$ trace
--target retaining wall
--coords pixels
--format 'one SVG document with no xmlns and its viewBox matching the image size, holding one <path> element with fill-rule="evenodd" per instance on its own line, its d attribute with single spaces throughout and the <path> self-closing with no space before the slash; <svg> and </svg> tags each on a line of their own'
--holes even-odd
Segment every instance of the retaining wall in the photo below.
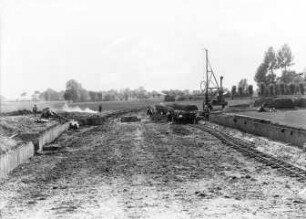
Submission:
<svg viewBox="0 0 306 219">
<path fill-rule="evenodd" d="M 35 147 L 35 151 L 42 151 L 44 145 L 45 145 L 52 142 L 57 138 L 65 131 L 69 129 L 69 126 L 70 122 L 66 122 L 66 123 L 59 125 L 57 125 L 53 126 L 46 130 L 40 133 L 37 141 L 34 142 Z"/>
<path fill-rule="evenodd" d="M 70 121 L 60 125 L 55 125 L 40 133 L 26 133 L 21 135 L 21 139 L 26 140 L 31 140 L 30 142 L 21 144 L 17 146 L 11 150 L 3 154 L 0 154 L 0 178 L 4 177 L 11 171 L 19 165 L 34 155 L 34 153 L 43 150 L 43 146 L 54 141 L 57 138 L 64 132 L 69 129 Z M 107 114 L 102 117 L 97 117 L 85 119 L 79 121 L 81 125 L 100 125 L 108 118 L 112 116 L 118 116 L 128 112 L 137 111 L 136 109 L 134 110 L 124 111 L 120 111 L 112 112 Z"/>
<path fill-rule="evenodd" d="M 210 118 L 211 121 L 218 124 L 230 127 L 253 134 L 270 138 L 270 139 L 283 142 L 290 143 L 297 146 L 303 147 L 306 142 L 306 130 L 277 124 L 269 121 L 260 119 L 252 118 L 246 116 L 230 114 L 212 114 Z"/>
<path fill-rule="evenodd" d="M 23 163 L 28 159 L 34 155 L 34 146 L 32 142 L 27 142 L 29 143 L 24 143 L 19 145 L 11 150 L 5 153 L 0 155 L 0 178 L 4 177 L 11 171 L 19 165 Z"/>
</svg>

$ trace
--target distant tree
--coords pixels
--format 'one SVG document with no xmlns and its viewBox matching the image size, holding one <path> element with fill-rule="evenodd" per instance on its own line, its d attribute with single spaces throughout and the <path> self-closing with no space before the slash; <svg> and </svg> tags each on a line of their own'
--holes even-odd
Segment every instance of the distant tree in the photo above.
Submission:
<svg viewBox="0 0 306 219">
<path fill-rule="evenodd" d="M 288 94 L 294 95 L 296 92 L 296 85 L 294 83 L 290 83 L 289 85 L 289 89 L 290 93 Z"/>
<path fill-rule="evenodd" d="M 174 102 L 175 101 L 175 97 L 170 95 L 166 95 L 164 98 L 164 101 L 169 102 Z"/>
<path fill-rule="evenodd" d="M 50 88 L 47 89 L 47 90 L 41 93 L 40 92 L 39 99 L 41 99 L 47 101 L 55 101 L 60 100 L 60 93 Z"/>
<path fill-rule="evenodd" d="M 126 101 L 129 99 L 131 91 L 129 91 L 131 90 L 127 88 L 123 90 L 123 99 Z"/>
<path fill-rule="evenodd" d="M 267 63 L 268 63 L 268 69 L 271 75 L 274 75 L 274 71 L 277 67 L 277 57 L 275 52 L 273 48 L 274 47 L 269 47 L 268 50 L 265 55 L 265 59 L 264 62 Z M 271 83 L 275 82 L 273 81 L 269 82 Z M 274 77 L 275 79 L 275 76 Z"/>
<path fill-rule="evenodd" d="M 109 93 L 105 93 L 107 94 L 103 95 L 103 100 L 106 101 L 113 101 L 115 99 L 113 95 Z"/>
<path fill-rule="evenodd" d="M 248 93 L 250 96 L 251 97 L 252 97 L 254 92 L 253 91 L 253 85 L 249 85 L 248 88 Z"/>
<path fill-rule="evenodd" d="M 290 91 L 289 90 L 288 84 L 284 84 L 284 88 L 285 94 L 284 92 L 285 95 L 289 94 Z"/>
<path fill-rule="evenodd" d="M 247 79 L 241 79 L 238 84 L 238 91 L 240 96 L 241 94 L 241 96 L 246 94 L 247 93 L 248 85 Z M 243 89 L 242 90 L 242 93 L 239 92 L 239 88 Z"/>
<path fill-rule="evenodd" d="M 239 85 L 238 90 L 238 94 L 240 97 L 243 96 L 244 92 L 243 91 L 243 87 L 240 87 Z"/>
<path fill-rule="evenodd" d="M 299 83 L 299 89 L 301 94 L 304 95 L 305 89 L 304 88 L 305 84 L 303 83 Z"/>
<path fill-rule="evenodd" d="M 19 96 L 24 97 L 27 95 L 27 92 L 22 92 L 24 93 L 20 93 L 22 94 Z"/>
<path fill-rule="evenodd" d="M 79 101 L 84 102 L 90 101 L 90 99 L 89 92 L 87 90 L 83 89 L 81 89 L 80 92 L 80 97 Z"/>
<path fill-rule="evenodd" d="M 278 67 L 284 69 L 285 74 L 287 72 L 287 68 L 293 65 L 294 64 L 293 61 L 294 57 L 293 56 L 290 48 L 288 44 L 284 44 L 278 52 L 277 55 L 277 62 Z"/>
<path fill-rule="evenodd" d="M 89 96 L 91 101 L 96 101 L 96 92 L 92 91 L 88 91 Z"/>
<path fill-rule="evenodd" d="M 147 94 L 145 93 L 147 93 L 145 89 L 141 86 L 141 88 L 140 86 L 137 90 L 136 88 L 137 98 L 140 99 L 146 99 L 147 98 Z"/>
<path fill-rule="evenodd" d="M 285 85 L 284 83 L 280 83 L 279 85 L 280 87 L 280 93 L 281 95 L 285 95 L 286 93 L 285 88 L 286 90 Z"/>
<path fill-rule="evenodd" d="M 80 101 L 81 96 L 81 92 L 82 88 L 81 84 L 76 81 L 77 80 L 71 79 L 73 80 L 69 80 L 66 84 L 66 89 L 64 95 L 64 99 L 66 100 L 70 100 L 74 102 Z"/>
<path fill-rule="evenodd" d="M 102 92 L 97 92 L 97 95 L 98 101 L 102 101 L 103 99 L 103 97 Z"/>
<path fill-rule="evenodd" d="M 34 101 L 38 101 L 39 99 L 40 93 L 41 92 L 36 90 L 32 95 L 32 100 Z"/>
<path fill-rule="evenodd" d="M 264 83 L 267 85 L 271 83 L 275 83 L 276 76 L 274 73 L 274 71 L 277 67 L 277 59 L 276 54 L 273 48 L 274 47 L 269 47 L 267 51 L 265 53 L 263 62 L 261 63 L 257 69 L 254 79 L 257 83 L 259 87 L 260 85 L 260 83 Z"/>
<path fill-rule="evenodd" d="M 267 95 L 266 94 L 266 84 L 263 82 L 261 82 L 259 86 L 260 91 L 260 95 L 263 96 Z"/>
<path fill-rule="evenodd" d="M 232 100 L 234 97 L 237 93 L 236 86 L 234 86 L 236 85 L 232 86 L 231 92 Z"/>
<path fill-rule="evenodd" d="M 280 83 L 277 83 L 275 86 L 275 93 L 276 95 L 280 95 L 281 94 Z"/>
<path fill-rule="evenodd" d="M 274 96 L 275 94 L 275 84 L 271 83 L 272 84 L 269 84 L 268 89 L 269 93 L 269 96 Z"/>
<path fill-rule="evenodd" d="M 294 71 L 283 71 L 281 76 L 278 79 L 279 81 L 284 83 L 287 84 L 294 82 L 302 81 L 303 80 L 301 76 Z"/>
<path fill-rule="evenodd" d="M 261 63 L 259 67 L 257 69 L 256 73 L 254 77 L 254 79 L 257 83 L 259 88 L 260 84 L 261 83 L 267 84 L 265 83 L 267 83 L 267 79 L 266 74 L 267 76 L 269 66 L 268 63 L 263 63 L 265 62 Z"/>
</svg>

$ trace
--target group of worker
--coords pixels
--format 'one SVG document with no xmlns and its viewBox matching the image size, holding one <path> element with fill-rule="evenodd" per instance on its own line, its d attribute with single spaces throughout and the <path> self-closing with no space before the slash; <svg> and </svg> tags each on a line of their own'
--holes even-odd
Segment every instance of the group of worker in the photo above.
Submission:
<svg viewBox="0 0 306 219">
<path fill-rule="evenodd" d="M 258 109 L 257 111 L 260 112 L 267 112 L 267 109 L 264 107 L 267 107 L 267 104 L 265 103 L 263 103 Z M 269 110 L 271 112 L 277 112 L 277 111 L 274 105 L 272 105 Z"/>
</svg>

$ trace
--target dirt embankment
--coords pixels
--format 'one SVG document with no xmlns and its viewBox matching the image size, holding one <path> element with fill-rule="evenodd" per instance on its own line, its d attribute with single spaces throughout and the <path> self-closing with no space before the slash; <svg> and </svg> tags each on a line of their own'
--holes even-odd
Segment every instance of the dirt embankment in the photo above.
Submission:
<svg viewBox="0 0 306 219">
<path fill-rule="evenodd" d="M 59 151 L 49 151 L 42 155 L 32 158 L 30 162 L 22 165 L 11 174 L 9 178 L 0 182 L 0 211 L 3 218 L 296 218 L 306 216 L 305 201 L 297 197 L 297 193 L 303 189 L 303 184 L 261 164 L 243 157 L 235 151 L 222 144 L 219 140 L 208 134 L 187 126 L 155 123 L 150 122 L 143 112 L 138 114 L 142 121 L 133 123 L 121 123 L 119 118 L 102 126 L 81 129 L 77 131 L 68 131 L 53 144 L 60 147 Z"/>
<path fill-rule="evenodd" d="M 50 119 L 45 121 L 47 122 L 36 122 L 38 121 L 40 117 L 39 116 L 29 115 L 19 115 L 17 116 L 6 116 L 0 117 L 0 134 L 4 135 L 9 136 L 22 133 L 38 133 L 46 129 L 59 123 L 58 119 Z"/>
</svg>

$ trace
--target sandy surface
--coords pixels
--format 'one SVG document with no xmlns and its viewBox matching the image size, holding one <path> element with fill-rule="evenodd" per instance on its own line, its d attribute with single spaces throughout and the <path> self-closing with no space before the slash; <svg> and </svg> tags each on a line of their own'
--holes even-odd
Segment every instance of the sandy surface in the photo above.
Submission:
<svg viewBox="0 0 306 219">
<path fill-rule="evenodd" d="M 304 189 L 305 184 L 288 177 L 277 171 L 241 155 L 234 150 L 224 145 L 216 138 L 208 134 L 186 126 L 155 123 L 150 122 L 143 113 L 138 113 L 143 121 L 134 123 L 120 123 L 119 118 L 102 126 L 97 127 L 83 128 L 77 131 L 69 131 L 63 135 L 49 148 L 60 146 L 59 150 L 46 152 L 42 155 L 33 157 L 29 162 L 22 165 L 18 168 L 6 179 L 0 180 L 0 218 L 48 218 L 306 218 L 306 201 L 297 194 Z"/>
</svg>

